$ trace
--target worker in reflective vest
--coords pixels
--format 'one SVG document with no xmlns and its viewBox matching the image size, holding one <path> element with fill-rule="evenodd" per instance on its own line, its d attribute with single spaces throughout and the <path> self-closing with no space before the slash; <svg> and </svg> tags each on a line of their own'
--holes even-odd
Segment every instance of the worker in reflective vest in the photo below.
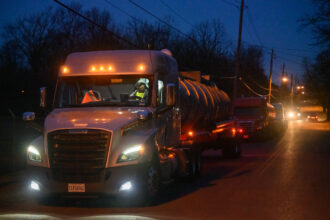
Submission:
<svg viewBox="0 0 330 220">
<path fill-rule="evenodd" d="M 130 95 L 131 97 L 135 97 L 137 101 L 138 100 L 141 100 L 146 98 L 148 94 L 147 95 L 146 84 L 142 82 L 140 82 L 137 87 L 137 90 Z"/>
</svg>

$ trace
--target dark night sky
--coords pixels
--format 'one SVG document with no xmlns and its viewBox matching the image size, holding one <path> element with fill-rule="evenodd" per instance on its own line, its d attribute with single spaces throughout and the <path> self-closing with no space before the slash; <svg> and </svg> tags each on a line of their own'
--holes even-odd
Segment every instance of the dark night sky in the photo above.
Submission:
<svg viewBox="0 0 330 220">
<path fill-rule="evenodd" d="M 313 43 L 313 36 L 309 30 L 299 30 L 300 25 L 298 21 L 301 17 L 307 13 L 313 13 L 314 7 L 311 0 L 245 0 L 245 4 L 248 8 L 245 11 L 242 40 L 246 43 L 251 44 L 263 45 L 266 49 L 264 64 L 265 70 L 268 76 L 269 70 L 269 54 L 270 48 L 274 48 L 276 56 L 274 63 L 274 80 L 277 84 L 279 81 L 282 63 L 286 62 L 287 72 L 299 75 L 304 73 L 300 63 L 303 57 L 314 58 L 319 48 L 310 45 Z M 238 29 L 239 9 L 234 5 L 239 5 L 240 0 L 135 0 L 135 2 L 162 18 L 169 16 L 174 20 L 173 25 L 184 32 L 188 32 L 192 24 L 209 19 L 215 19 L 219 20 L 224 24 L 228 38 L 232 41 L 233 45 L 236 47 Z M 57 4 L 50 0 L 0 0 L 0 27 L 19 18 L 44 9 L 48 6 L 59 7 Z M 85 9 L 95 6 L 99 8 L 109 10 L 114 19 L 117 23 L 125 23 L 129 18 L 103 0 L 79 0 Z M 143 19 L 154 21 L 156 20 L 134 6 L 126 0 L 109 0 L 119 7 L 131 14 Z M 189 24 L 184 21 L 165 6 L 162 2 L 164 2 L 181 15 Z M 71 0 L 62 0 L 63 3 L 70 4 Z M 259 35 L 259 41 L 257 35 Z"/>
</svg>

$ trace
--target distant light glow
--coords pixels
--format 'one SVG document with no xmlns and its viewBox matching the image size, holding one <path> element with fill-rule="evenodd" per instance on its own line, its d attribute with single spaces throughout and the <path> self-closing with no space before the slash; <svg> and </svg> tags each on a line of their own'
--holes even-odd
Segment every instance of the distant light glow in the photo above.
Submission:
<svg viewBox="0 0 330 220">
<path fill-rule="evenodd" d="M 100 71 L 104 71 L 104 67 L 102 66 L 100 66 Z"/>
<path fill-rule="evenodd" d="M 287 77 L 283 77 L 282 80 L 283 82 L 287 82 L 288 80 L 288 78 Z"/>
<path fill-rule="evenodd" d="M 108 70 L 111 71 L 113 70 L 113 67 L 112 66 L 108 66 Z"/>
<path fill-rule="evenodd" d="M 96 69 L 95 65 L 94 67 L 93 65 L 91 68 L 91 71 L 95 71 Z"/>
<path fill-rule="evenodd" d="M 189 131 L 188 134 L 189 136 L 193 136 L 194 135 L 193 131 Z"/>
<path fill-rule="evenodd" d="M 289 118 L 293 118 L 294 116 L 294 112 L 289 112 L 288 115 Z"/>
</svg>

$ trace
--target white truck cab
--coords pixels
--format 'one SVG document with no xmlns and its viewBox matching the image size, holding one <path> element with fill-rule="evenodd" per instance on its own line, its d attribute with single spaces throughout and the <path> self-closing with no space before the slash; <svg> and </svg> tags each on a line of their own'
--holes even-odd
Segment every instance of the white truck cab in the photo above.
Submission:
<svg viewBox="0 0 330 220">
<path fill-rule="evenodd" d="M 157 193 L 161 179 L 171 178 L 177 171 L 177 162 L 171 163 L 171 167 L 161 175 L 161 157 L 173 160 L 174 155 L 167 151 L 163 156 L 158 153 L 162 150 L 180 145 L 180 135 L 179 110 L 176 105 L 178 85 L 178 72 L 176 60 L 170 56 L 168 51 L 129 51 L 105 51 L 74 53 L 69 55 L 59 73 L 52 110 L 45 119 L 43 135 L 34 140 L 28 148 L 28 158 L 30 187 L 44 194 L 60 193 L 70 195 L 101 194 L 116 195 L 136 190 L 142 191 L 150 197 Z M 25 113 L 24 120 L 33 120 L 33 113 Z"/>
</svg>

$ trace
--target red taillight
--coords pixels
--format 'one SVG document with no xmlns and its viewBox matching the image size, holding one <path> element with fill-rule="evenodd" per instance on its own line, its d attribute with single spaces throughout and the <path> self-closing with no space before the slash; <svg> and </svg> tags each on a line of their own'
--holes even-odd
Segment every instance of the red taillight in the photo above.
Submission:
<svg viewBox="0 0 330 220">
<path fill-rule="evenodd" d="M 243 138 L 247 139 L 249 136 L 247 135 L 243 135 Z"/>
<path fill-rule="evenodd" d="M 244 132 L 244 131 L 241 127 L 239 130 L 238 128 L 238 133 L 243 134 Z"/>
</svg>

